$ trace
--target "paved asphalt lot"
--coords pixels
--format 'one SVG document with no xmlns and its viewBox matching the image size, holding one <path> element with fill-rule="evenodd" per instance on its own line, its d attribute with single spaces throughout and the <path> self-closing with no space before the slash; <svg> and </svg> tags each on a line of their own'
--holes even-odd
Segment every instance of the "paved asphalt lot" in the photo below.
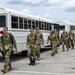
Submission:
<svg viewBox="0 0 75 75">
<path fill-rule="evenodd" d="M 1 75 L 75 75 L 75 48 L 74 50 L 72 49 L 71 49 L 68 51 L 65 50 L 65 52 L 60 51 L 62 50 L 60 46 L 58 49 L 58 53 L 54 56 L 52 58 L 51 54 L 50 56 L 51 52 L 50 50 L 46 50 L 46 51 L 41 53 L 41 60 L 40 61 L 36 61 L 36 65 L 34 66 L 30 66 L 28 65 L 29 61 L 30 60 L 26 57 L 28 56 L 24 56 L 20 53 L 16 54 L 11 57 L 12 67 L 13 65 L 13 70 L 9 72 L 8 72 L 5 74 L 4 74 L 0 71 L 0 74 Z M 0 54 L 0 70 L 2 69 L 3 68 L 4 60 L 3 56 Z"/>
</svg>

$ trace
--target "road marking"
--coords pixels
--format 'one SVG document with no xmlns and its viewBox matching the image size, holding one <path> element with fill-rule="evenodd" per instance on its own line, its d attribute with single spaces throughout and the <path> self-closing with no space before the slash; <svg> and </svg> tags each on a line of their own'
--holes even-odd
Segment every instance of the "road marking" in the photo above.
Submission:
<svg viewBox="0 0 75 75">
<path fill-rule="evenodd" d="M 30 71 L 19 71 L 15 70 L 17 71 L 10 71 L 13 73 L 28 73 L 31 74 L 29 73 L 35 74 L 39 74 L 48 75 L 52 74 L 50 75 L 75 75 L 75 74 L 69 73 L 54 73 L 46 72 L 42 72 Z"/>
</svg>

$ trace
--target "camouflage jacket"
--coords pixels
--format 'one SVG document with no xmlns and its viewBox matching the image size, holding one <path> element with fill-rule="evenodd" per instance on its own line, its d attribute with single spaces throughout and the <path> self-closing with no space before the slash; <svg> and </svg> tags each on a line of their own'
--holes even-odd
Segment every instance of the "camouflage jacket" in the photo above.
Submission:
<svg viewBox="0 0 75 75">
<path fill-rule="evenodd" d="M 4 35 L 4 33 L 1 37 L 2 47 L 3 49 L 7 49 L 11 47 L 11 46 L 15 48 L 16 49 L 17 48 L 16 41 L 14 37 L 10 32 L 8 35 Z"/>
<path fill-rule="evenodd" d="M 36 37 L 34 33 L 33 37 L 30 33 L 27 37 L 27 43 L 26 41 L 27 46 L 33 47 L 32 46 L 36 45 Z"/>
<path fill-rule="evenodd" d="M 44 43 L 44 39 L 42 33 L 40 32 L 38 33 L 36 33 L 36 44 L 39 44 Z"/>
<path fill-rule="evenodd" d="M 47 39 L 47 44 L 50 40 L 51 43 L 51 35 L 49 35 Z"/>
<path fill-rule="evenodd" d="M 53 42 L 57 42 L 58 44 L 58 36 L 57 35 L 53 33 L 53 34 L 48 36 L 47 43 L 50 41 L 52 43 Z"/>
<path fill-rule="evenodd" d="M 52 34 L 51 39 L 53 42 L 57 42 L 58 44 L 58 38 L 57 34 Z"/>
<path fill-rule="evenodd" d="M 69 39 L 69 36 L 67 32 L 62 32 L 61 35 L 61 41 L 65 41 Z"/>
<path fill-rule="evenodd" d="M 69 33 L 69 38 L 70 40 L 74 40 L 75 36 L 74 37 L 74 33 Z"/>
</svg>

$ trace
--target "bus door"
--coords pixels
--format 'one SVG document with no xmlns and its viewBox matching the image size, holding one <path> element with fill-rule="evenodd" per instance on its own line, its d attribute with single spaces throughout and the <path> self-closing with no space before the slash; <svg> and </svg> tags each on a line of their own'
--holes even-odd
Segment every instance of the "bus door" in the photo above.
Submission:
<svg viewBox="0 0 75 75">
<path fill-rule="evenodd" d="M 59 24 L 51 24 L 51 29 L 52 31 L 56 29 L 57 33 L 59 33 Z"/>
<path fill-rule="evenodd" d="M 53 32 L 54 28 L 54 25 L 52 23 L 51 25 L 51 29 Z"/>
<path fill-rule="evenodd" d="M 55 24 L 54 28 L 55 26 L 54 30 L 55 28 L 58 34 L 59 34 L 59 24 Z"/>
</svg>

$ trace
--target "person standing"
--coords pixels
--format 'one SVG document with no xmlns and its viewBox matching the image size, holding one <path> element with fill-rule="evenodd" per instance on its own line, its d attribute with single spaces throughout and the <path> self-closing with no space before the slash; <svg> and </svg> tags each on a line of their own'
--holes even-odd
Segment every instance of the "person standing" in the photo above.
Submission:
<svg viewBox="0 0 75 75">
<path fill-rule="evenodd" d="M 36 48 L 37 46 L 36 51 L 36 58 L 39 62 L 40 58 L 40 52 L 41 44 L 44 45 L 44 40 L 43 35 L 40 31 L 39 27 L 36 27 L 36 34 L 35 32 L 36 36 L 36 46 L 37 44 Z"/>
<path fill-rule="evenodd" d="M 66 51 L 64 49 L 64 45 L 66 45 L 67 51 L 69 50 L 68 46 L 68 42 L 69 36 L 67 32 L 66 32 L 64 28 L 63 31 L 61 34 L 61 39 L 62 47 L 63 51 L 62 52 Z"/>
<path fill-rule="evenodd" d="M 51 37 L 50 35 L 50 39 L 52 44 L 52 51 L 51 56 L 54 56 L 56 54 L 57 48 L 57 44 L 59 43 L 58 38 L 55 32 L 53 30 Z"/>
<path fill-rule="evenodd" d="M 27 51 L 27 55 L 30 61 L 29 65 L 30 65 L 34 66 L 35 64 L 36 53 L 35 48 L 36 50 L 36 37 L 34 31 L 34 29 L 32 27 L 30 30 L 30 34 L 28 34 L 26 43 Z"/>
<path fill-rule="evenodd" d="M 53 32 L 51 31 L 50 30 L 50 34 L 47 39 L 47 44 L 50 40 L 50 46 L 52 51 L 52 42 L 51 37 Z"/>
<path fill-rule="evenodd" d="M 10 57 L 13 50 L 13 46 L 15 49 L 17 53 L 17 50 L 16 41 L 14 37 L 11 33 L 8 32 L 8 27 L 4 27 L 3 30 L 4 32 L 1 37 L 2 45 L 1 52 L 2 50 L 5 58 L 5 60 L 4 69 L 0 70 L 4 73 L 5 73 L 9 70 L 12 70 L 11 62 L 10 61 Z M 9 68 L 8 69 L 8 67 L 9 67 Z"/>
<path fill-rule="evenodd" d="M 55 36 L 56 36 L 58 41 L 56 42 L 58 42 L 57 45 L 58 46 L 59 46 L 59 42 L 60 44 L 59 39 L 59 35 L 56 30 L 55 28 L 54 32 Z M 58 53 L 57 49 L 57 47 L 55 52 Z"/>
<path fill-rule="evenodd" d="M 74 34 L 71 29 L 70 31 L 69 29 L 69 44 L 70 48 L 74 49 L 74 38 L 75 40 Z"/>
</svg>

